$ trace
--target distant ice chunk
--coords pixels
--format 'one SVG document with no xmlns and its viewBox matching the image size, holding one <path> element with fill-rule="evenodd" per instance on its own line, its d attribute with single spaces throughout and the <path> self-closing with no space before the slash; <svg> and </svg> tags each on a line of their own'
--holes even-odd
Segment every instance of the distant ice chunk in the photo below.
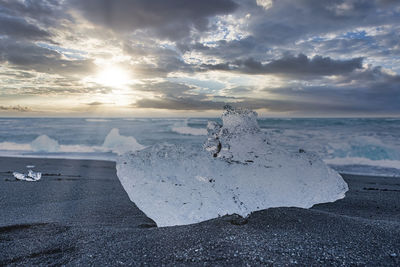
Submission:
<svg viewBox="0 0 400 267">
<path fill-rule="evenodd" d="M 158 144 L 133 153 L 123 155 L 117 162 L 117 174 L 130 199 L 148 216 L 160 226 L 181 225 L 195 223 L 229 214 L 238 214 L 244 217 L 255 211 L 273 207 L 296 207 L 309 208 L 318 203 L 331 202 L 344 197 L 348 187 L 340 175 L 329 167 L 316 155 L 305 151 L 289 152 L 270 142 L 258 126 L 256 112 L 243 109 L 234 109 L 227 106 L 222 116 L 223 125 L 211 121 L 207 126 L 208 137 L 203 150 L 195 146 L 179 146 L 167 144 Z"/>
<path fill-rule="evenodd" d="M 128 136 L 124 136 L 120 135 L 119 130 L 120 129 L 115 128 L 110 131 L 110 132 L 106 137 L 102 147 L 110 149 L 113 152 L 119 155 L 121 155 L 127 152 L 139 150 L 144 148 L 146 147 L 138 143 L 134 137 Z"/>
<path fill-rule="evenodd" d="M 41 179 L 41 175 L 43 175 L 39 172 L 35 172 L 29 169 L 28 174 L 24 174 L 17 172 L 13 172 L 13 176 L 18 180 L 25 181 L 33 182 L 35 181 L 39 181 Z"/>
<path fill-rule="evenodd" d="M 58 152 L 60 147 L 58 142 L 55 140 L 51 138 L 46 135 L 40 135 L 31 143 L 31 147 L 34 152 Z"/>
</svg>

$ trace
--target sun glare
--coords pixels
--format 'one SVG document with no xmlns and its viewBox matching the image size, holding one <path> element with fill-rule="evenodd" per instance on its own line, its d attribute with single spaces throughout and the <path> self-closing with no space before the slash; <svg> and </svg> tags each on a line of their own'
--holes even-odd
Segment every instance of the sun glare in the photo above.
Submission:
<svg viewBox="0 0 400 267">
<path fill-rule="evenodd" d="M 118 67 L 112 66 L 105 68 L 102 70 L 96 75 L 95 82 L 102 85 L 110 87 L 119 88 L 120 88 L 130 83 L 131 79 L 128 73 L 122 69 Z"/>
</svg>

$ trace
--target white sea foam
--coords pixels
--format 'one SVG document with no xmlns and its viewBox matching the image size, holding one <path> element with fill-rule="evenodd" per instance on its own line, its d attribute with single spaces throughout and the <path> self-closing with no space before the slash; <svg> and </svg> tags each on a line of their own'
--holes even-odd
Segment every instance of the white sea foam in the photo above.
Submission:
<svg viewBox="0 0 400 267">
<path fill-rule="evenodd" d="M 84 119 L 88 122 L 107 122 L 111 120 L 105 119 Z"/>
<path fill-rule="evenodd" d="M 104 143 L 103 144 L 103 148 L 106 148 L 119 155 L 131 151 L 136 151 L 145 148 L 144 146 L 138 143 L 134 137 L 130 136 L 123 136 L 119 134 L 119 130 L 115 128 L 110 131 L 110 132 L 105 139 Z"/>
<path fill-rule="evenodd" d="M 372 160 L 367 158 L 355 157 L 346 157 L 342 158 L 337 158 L 327 159 L 323 160 L 328 164 L 337 165 L 361 165 L 374 166 L 386 168 L 390 168 L 399 169 L 400 171 L 400 160 Z"/>
<path fill-rule="evenodd" d="M 100 146 L 92 146 L 76 144 L 65 145 L 59 144 L 57 140 L 51 138 L 46 135 L 40 135 L 30 143 L 22 144 L 10 142 L 4 142 L 0 143 L 0 151 L 8 151 L 10 152 L 5 154 L 6 156 L 13 155 L 22 155 L 18 153 L 39 153 L 45 157 L 47 152 L 54 156 L 54 153 L 65 154 L 73 153 L 74 154 L 79 154 L 85 158 L 94 158 L 88 154 L 94 153 L 95 159 L 101 158 L 110 159 L 110 155 L 101 156 L 101 153 L 111 152 L 119 155 L 129 151 L 136 151 L 145 147 L 138 143 L 134 137 L 130 136 L 123 136 L 119 134 L 119 130 L 115 128 L 111 130 L 109 134 L 105 137 L 104 143 Z M 86 156 L 82 155 L 86 154 Z"/>
<path fill-rule="evenodd" d="M 46 135 L 40 135 L 30 144 L 32 151 L 37 152 L 58 152 L 60 148 L 60 147 L 59 143 L 55 140 L 51 138 Z"/>
<path fill-rule="evenodd" d="M 183 127 L 172 127 L 172 130 L 180 134 L 191 135 L 206 135 L 207 133 L 206 129 L 198 128 L 189 127 L 185 126 L 181 126 Z"/>
<path fill-rule="evenodd" d="M 187 119 L 182 122 L 176 123 L 171 128 L 172 131 L 180 134 L 189 135 L 207 135 L 207 130 L 204 128 L 199 128 L 189 127 L 188 125 L 188 121 Z"/>
<path fill-rule="evenodd" d="M 127 121 L 131 121 L 146 122 L 150 120 L 151 119 L 145 118 L 125 118 L 122 120 Z"/>
<path fill-rule="evenodd" d="M 60 145 L 60 147 L 59 152 L 66 153 L 92 153 L 103 152 L 106 150 L 102 147 L 100 146 L 96 146 L 78 145 Z"/>
<path fill-rule="evenodd" d="M 381 173 L 388 174 L 394 172 L 397 176 L 398 172 L 392 167 L 397 167 L 396 161 L 400 161 L 400 127 L 395 118 L 379 119 L 341 119 L 337 120 L 323 119 L 292 119 L 289 123 L 282 119 L 262 119 L 258 121 L 271 142 L 291 151 L 297 151 L 301 148 L 317 154 L 338 170 L 346 172 L 353 169 L 350 165 L 362 163 L 364 167 L 354 167 L 358 171 L 364 171 L 364 174 L 377 174 Z M 94 146 L 92 136 L 87 133 L 97 133 L 105 136 L 109 133 L 104 131 L 104 127 L 99 127 L 99 123 L 87 123 L 81 119 L 2 119 L 0 137 L 0 155 L 7 156 L 56 157 L 69 158 L 96 159 L 109 159 L 116 156 L 110 147 L 103 147 L 103 140 L 95 139 L 97 143 Z M 200 128 L 188 127 L 187 121 L 178 118 L 172 119 L 157 118 L 159 119 L 132 118 L 141 122 L 131 123 L 123 119 L 112 120 L 115 128 L 124 129 L 125 136 L 133 136 L 139 141 L 145 139 L 147 144 L 167 141 L 172 143 L 179 144 L 192 142 L 200 144 L 205 130 L 201 128 L 199 133 L 195 132 Z M 45 134 L 57 143 L 59 147 L 37 144 L 34 150 L 30 143 L 39 136 L 32 136 L 33 133 Z M 191 118 L 188 122 L 198 125 L 204 125 L 205 119 L 199 118 Z M 105 118 L 90 118 L 89 120 L 103 120 Z M 133 125 L 130 129 L 125 128 L 127 124 Z M 177 128 L 175 132 L 171 134 L 171 128 Z"/>
<path fill-rule="evenodd" d="M 213 122 L 208 124 L 208 138 L 203 150 L 191 145 L 158 144 L 134 153 L 128 153 L 117 159 L 117 175 L 130 198 L 142 211 L 160 226 L 190 224 L 233 213 L 245 216 L 254 211 L 274 207 L 298 207 L 309 208 L 315 204 L 334 201 L 344 197 L 348 187 L 339 174 L 330 168 L 318 157 L 312 153 L 301 151 L 295 153 L 287 152 L 279 146 L 271 144 L 260 130 L 256 120 L 256 113 L 245 110 L 234 110 L 228 107 L 222 117 L 223 125 Z"/>
<path fill-rule="evenodd" d="M 0 150 L 3 151 L 30 151 L 31 149 L 31 144 L 29 143 L 23 143 L 5 142 L 1 142 L 0 145 Z"/>
</svg>

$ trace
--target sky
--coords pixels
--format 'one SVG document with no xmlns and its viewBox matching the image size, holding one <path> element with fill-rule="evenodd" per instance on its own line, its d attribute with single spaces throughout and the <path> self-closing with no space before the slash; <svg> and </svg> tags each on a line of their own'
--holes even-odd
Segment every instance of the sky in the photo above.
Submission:
<svg viewBox="0 0 400 267">
<path fill-rule="evenodd" d="M 217 116 L 226 103 L 239 107 L 254 109 L 263 117 L 350 117 L 400 116 L 400 0 L 151 0 L 0 0 L 0 116 L 39 117 L 57 116 L 66 117 L 112 117 Z"/>
</svg>

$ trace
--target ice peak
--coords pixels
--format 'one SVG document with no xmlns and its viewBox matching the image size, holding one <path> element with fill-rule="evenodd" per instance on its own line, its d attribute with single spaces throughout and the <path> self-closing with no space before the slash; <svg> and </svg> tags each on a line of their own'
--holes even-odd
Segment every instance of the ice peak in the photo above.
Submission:
<svg viewBox="0 0 400 267">
<path fill-rule="evenodd" d="M 234 108 L 229 105 L 224 105 L 224 111 L 221 117 L 223 124 L 223 128 L 227 129 L 230 132 L 250 132 L 259 131 L 259 127 L 257 121 L 257 113 L 251 110 L 239 108 Z"/>
<path fill-rule="evenodd" d="M 255 152 L 260 143 L 266 142 L 265 138 L 261 133 L 260 129 L 257 122 L 257 113 L 247 109 L 236 109 L 226 104 L 221 118 L 223 123 L 222 125 L 216 122 L 209 122 L 207 126 L 208 136 L 207 140 L 204 145 L 205 150 L 212 153 L 213 157 L 221 158 L 231 162 L 234 161 L 243 163 L 255 161 L 247 155 Z"/>
</svg>

